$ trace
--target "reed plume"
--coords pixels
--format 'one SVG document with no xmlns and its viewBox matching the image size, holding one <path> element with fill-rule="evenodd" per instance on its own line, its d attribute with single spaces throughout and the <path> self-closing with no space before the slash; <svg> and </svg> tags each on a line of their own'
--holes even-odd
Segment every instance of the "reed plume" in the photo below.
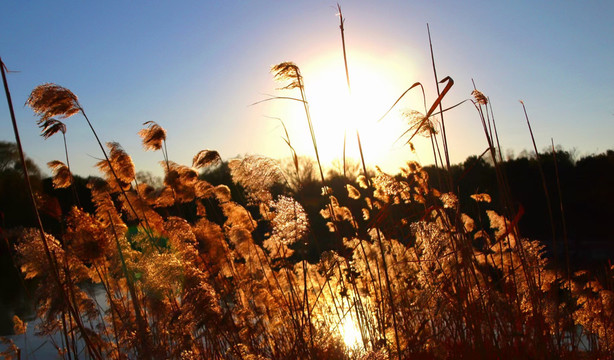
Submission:
<svg viewBox="0 0 614 360">
<path fill-rule="evenodd" d="M 119 143 L 113 142 L 109 142 L 106 144 L 109 149 L 109 160 L 101 160 L 96 165 L 106 176 L 109 182 L 115 183 L 115 179 L 122 190 L 126 190 L 131 187 L 131 183 L 135 178 L 135 168 L 131 158 L 123 149 Z"/>
<path fill-rule="evenodd" d="M 53 174 L 53 184 L 54 188 L 65 188 L 70 186 L 73 182 L 73 178 L 71 173 L 68 167 L 63 162 L 56 160 L 47 163 L 47 166 L 52 170 Z"/>
<path fill-rule="evenodd" d="M 229 166 L 233 180 L 244 187 L 247 191 L 250 202 L 258 203 L 262 202 L 266 203 L 272 199 L 269 191 L 273 185 L 282 183 L 286 180 L 277 161 L 268 157 L 251 155 L 241 159 L 234 159 L 229 162 Z"/>
<path fill-rule="evenodd" d="M 162 149 L 164 141 L 166 140 L 166 130 L 156 123 L 152 121 L 148 121 L 142 124 L 148 126 L 137 133 L 142 139 L 142 144 L 145 150 L 158 150 Z"/>
<path fill-rule="evenodd" d="M 475 99 L 475 101 L 481 105 L 486 105 L 488 104 L 488 100 L 486 96 L 480 91 L 476 89 L 474 90 L 473 90 L 471 94 Z"/>
<path fill-rule="evenodd" d="M 283 82 L 288 81 L 287 85 L 286 85 L 281 88 L 287 90 L 297 88 L 302 88 L 302 77 L 299 69 L 297 65 L 292 62 L 283 62 L 278 64 L 271 67 L 271 72 L 273 72 L 274 78 L 276 81 Z"/>
<path fill-rule="evenodd" d="M 53 162 L 48 163 L 48 165 L 54 172 L 54 185 L 57 189 L 61 184 L 66 184 L 72 185 L 72 191 L 75 203 L 80 206 L 78 194 L 73 180 L 71 171 L 66 138 L 67 127 L 64 123 L 56 119 L 51 118 L 45 119 L 41 118 L 37 122 L 41 130 L 41 135 L 44 139 L 48 139 L 59 132 L 62 135 L 64 146 L 66 165 L 61 167 L 57 163 Z M 71 180 L 67 183 L 66 180 Z M 68 187 L 66 186 L 60 186 L 63 187 Z"/>
<path fill-rule="evenodd" d="M 218 152 L 214 150 L 201 150 L 194 156 L 192 164 L 193 168 L 200 168 L 213 166 L 221 163 L 221 158 Z"/>
<path fill-rule="evenodd" d="M 62 122 L 56 119 L 49 118 L 47 119 L 39 119 L 38 124 L 41 129 L 41 135 L 46 139 L 50 138 L 50 137 L 59 132 L 61 132 L 64 136 L 66 133 L 66 125 Z"/>
<path fill-rule="evenodd" d="M 81 111 L 81 106 L 79 105 L 77 96 L 68 89 L 58 85 L 50 83 L 46 83 L 36 87 L 31 93 L 27 100 L 26 104 L 31 107 L 36 114 L 40 116 L 39 125 L 42 125 L 45 121 L 50 119 L 55 116 L 64 119 L 72 116 Z"/>
<path fill-rule="evenodd" d="M 417 135 L 420 135 L 424 137 L 430 137 L 433 135 L 439 134 L 435 127 L 435 122 L 433 115 L 430 119 L 425 119 L 425 115 L 415 110 L 407 110 L 402 112 L 402 116 L 407 122 L 410 126 L 407 131 L 413 132 L 415 131 Z"/>
</svg>

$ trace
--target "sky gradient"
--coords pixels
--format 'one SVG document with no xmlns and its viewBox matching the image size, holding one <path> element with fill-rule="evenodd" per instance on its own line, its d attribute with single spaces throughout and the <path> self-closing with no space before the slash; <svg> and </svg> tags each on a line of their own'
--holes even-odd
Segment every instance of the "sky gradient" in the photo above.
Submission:
<svg viewBox="0 0 614 360">
<path fill-rule="evenodd" d="M 362 132 L 367 159 L 393 173 L 404 160 L 416 159 L 427 165 L 433 161 L 426 141 L 416 141 L 417 155 L 396 138 L 407 128 L 398 115 L 400 110 L 411 108 L 424 112 L 420 94 L 412 93 L 380 124 L 375 122 L 407 87 L 418 80 L 425 85 L 429 105 L 435 98 L 426 24 L 430 26 L 439 78 L 450 75 L 456 83 L 443 101 L 446 107 L 470 97 L 474 82 L 491 99 L 503 150 L 517 153 L 532 147 L 519 99 L 525 101 L 539 149 L 549 146 L 551 138 L 566 149 L 576 149 L 578 156 L 614 149 L 614 62 L 614 2 L 602 1 L 499 1 L 342 1 L 353 100 L 348 102 L 336 2 L 316 1 L 102 1 L 6 1 L 0 14 L 0 56 L 11 71 L 9 81 L 25 152 L 47 173 L 45 162 L 64 159 L 61 136 L 43 141 L 31 110 L 23 106 L 32 88 L 47 81 L 67 87 L 77 95 L 103 141 L 117 141 L 132 155 L 137 169 L 160 173 L 161 154 L 143 151 L 137 133 L 145 121 L 155 121 L 168 130 L 169 159 L 188 165 L 200 149 L 216 149 L 224 160 L 248 153 L 287 158 L 289 151 L 282 139 L 281 117 L 299 154 L 313 156 L 305 118 L 298 103 L 277 100 L 251 105 L 272 95 L 297 96 L 296 92 L 275 90 L 283 85 L 273 81 L 270 66 L 283 61 L 294 61 L 301 69 L 324 162 L 341 156 L 343 139 L 340 123 L 354 124 Z M 456 163 L 487 148 L 475 108 L 468 103 L 445 114 L 452 163 Z M 68 145 L 74 172 L 80 175 L 97 174 L 93 166 L 101 155 L 81 116 L 66 119 Z M 14 141 L 6 100 L 0 101 L 0 141 Z"/>
</svg>

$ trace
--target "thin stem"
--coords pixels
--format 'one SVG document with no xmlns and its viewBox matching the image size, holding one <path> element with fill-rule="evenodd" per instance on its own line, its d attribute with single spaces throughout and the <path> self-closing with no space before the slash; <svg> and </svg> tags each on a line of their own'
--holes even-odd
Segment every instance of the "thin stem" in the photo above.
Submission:
<svg viewBox="0 0 614 360">
<path fill-rule="evenodd" d="M 302 78 L 297 67 L 297 80 L 299 84 L 299 88 L 306 116 L 310 132 L 318 166 L 319 172 L 321 176 L 322 184 L 325 181 L 322 168 L 317 144 L 315 135 L 307 100 L 306 102 L 306 97 Z"/>
<path fill-rule="evenodd" d="M 109 166 L 109 168 L 115 180 L 119 186 L 120 181 L 118 176 L 115 171 L 113 166 L 102 144 L 102 143 L 93 127 L 82 106 L 78 104 L 79 109 L 86 121 L 95 137 L 96 140 Z M 126 201 L 126 202 L 137 220 L 139 219 L 139 216 L 128 197 L 124 189 L 120 185 L 119 188 Z M 143 226 L 141 225 L 145 233 L 155 246 L 157 247 L 157 244 L 155 242 L 151 233 L 151 228 L 149 224 L 146 215 L 143 219 L 147 226 Z"/>
<path fill-rule="evenodd" d="M 70 166 L 69 157 L 68 153 L 67 146 L 66 136 L 64 132 L 62 132 L 64 146 L 66 162 L 67 167 L 71 177 L 71 188 L 73 193 L 74 199 L 78 207 L 81 207 L 80 201 L 78 195 L 77 189 L 76 188 L 75 179 L 72 173 Z"/>
<path fill-rule="evenodd" d="M 570 265 L 569 253 L 568 240 L 568 235 L 567 230 L 565 213 L 563 203 L 563 196 L 561 188 L 559 171 L 553 139 L 551 139 L 552 151 L 554 163 L 556 179 L 557 181 L 557 188 L 559 196 L 559 203 L 561 214 L 561 218 L 563 234 L 565 254 L 566 256 L 567 280 L 569 283 L 571 274 Z"/>
<path fill-rule="evenodd" d="M 446 161 L 446 168 L 449 173 L 450 167 L 450 163 L 447 142 L 447 138 L 446 134 L 444 118 L 443 113 L 443 108 L 440 101 L 439 105 L 442 129 L 442 144 L 444 149 L 444 153 Z M 439 82 L 437 74 L 432 43 L 429 24 L 427 22 L 427 30 L 428 34 L 430 51 L 434 76 L 435 80 L 438 97 L 441 95 L 439 86 Z M 450 190 L 452 190 L 452 185 L 450 176 L 448 176 Z"/>
<path fill-rule="evenodd" d="M 530 134 L 532 142 L 536 157 L 536 161 L 542 182 L 542 185 L 546 199 L 547 206 L 551 227 L 552 236 L 553 240 L 553 246 L 555 257 L 555 263 L 558 258 L 557 241 L 555 229 L 555 225 L 550 196 L 544 172 L 541 164 L 541 160 L 539 152 L 537 148 L 531 126 L 524 102 L 521 101 L 521 105 L 522 105 L 527 124 Z"/>
<path fill-rule="evenodd" d="M 20 138 L 12 101 L 5 72 L 5 65 L 0 57 L 0 70 L 2 74 L 3 84 L 12 122 L 13 129 L 19 154 L 25 181 L 27 186 L 29 196 L 34 212 L 37 221 L 37 225 L 46 257 L 52 269 L 52 276 L 55 281 L 59 291 L 63 299 L 74 317 L 79 327 L 87 348 L 89 355 L 95 359 L 101 359 L 102 357 L 93 346 L 82 324 L 78 319 L 78 313 L 73 304 L 69 301 L 63 285 L 60 279 L 60 275 L 48 245 L 43 226 L 34 196 L 30 179 Z"/>
<path fill-rule="evenodd" d="M 397 313 L 391 286 L 390 278 L 388 272 L 388 267 L 387 262 L 385 256 L 385 251 L 381 237 L 379 227 L 375 228 L 377 234 L 378 244 L 380 249 L 382 260 L 382 264 L 391 309 L 393 322 L 393 327 L 395 336 L 395 340 L 398 358 L 401 359 L 401 353 L 399 336 L 398 331 L 397 318 L 396 320 Z M 366 167 L 365 163 L 360 139 L 359 133 L 357 130 L 357 140 L 363 168 L 369 189 L 371 189 L 371 182 L 367 173 Z"/>
<path fill-rule="evenodd" d="M 351 88 L 347 58 L 344 31 L 344 23 L 345 19 L 343 17 L 340 5 L 337 2 L 338 13 L 340 21 L 340 26 L 339 26 L 341 34 L 342 46 L 343 55 L 345 71 L 348 90 L 349 94 L 351 98 Z M 347 178 L 346 169 L 346 141 L 347 129 L 344 129 L 343 152 L 343 174 L 344 178 Z"/>
<path fill-rule="evenodd" d="M 139 335 L 141 348 L 141 352 L 139 355 L 145 358 L 151 358 L 150 352 L 151 348 L 148 341 L 148 326 L 141 312 L 141 307 L 138 301 L 138 297 L 134 285 L 134 280 L 128 271 L 124 257 L 121 249 L 121 245 L 113 223 L 111 221 L 111 228 L 116 245 L 123 273 L 126 278 L 128 287 L 134 307 L 137 324 L 139 331 Z M 110 219 L 112 214 L 108 213 Z"/>
<path fill-rule="evenodd" d="M 343 53 L 344 59 L 344 63 L 348 88 L 351 91 L 350 79 L 349 74 L 347 60 L 345 41 L 344 32 L 344 23 L 345 19 L 343 17 L 340 5 L 337 3 L 338 10 L 339 12 L 340 24 L 340 28 L 342 44 Z"/>
</svg>

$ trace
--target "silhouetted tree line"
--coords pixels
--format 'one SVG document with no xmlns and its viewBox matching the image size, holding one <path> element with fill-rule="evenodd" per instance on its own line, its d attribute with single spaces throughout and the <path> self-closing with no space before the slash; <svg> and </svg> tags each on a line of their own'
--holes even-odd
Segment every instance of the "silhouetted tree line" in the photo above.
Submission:
<svg viewBox="0 0 614 360">
<path fill-rule="evenodd" d="M 555 154 L 551 152 L 540 154 L 539 162 L 533 157 L 524 156 L 506 160 L 501 164 L 516 210 L 521 208 L 524 212 L 519 223 L 522 236 L 546 241 L 553 240 L 547 200 L 539 168 L 542 167 L 555 223 L 555 235 L 558 241 L 564 239 L 563 221 L 565 221 L 568 236 L 573 242 L 594 241 L 611 241 L 613 236 L 608 221 L 614 218 L 614 208 L 610 205 L 614 198 L 614 188 L 611 183 L 614 176 L 614 151 L 610 150 L 604 153 L 586 156 L 575 160 L 571 152 L 558 149 Z M 489 193 L 493 198 L 492 206 L 496 209 L 500 207 L 501 194 L 498 186 L 494 167 L 484 158 L 471 156 L 462 164 L 453 166 L 450 170 L 453 183 L 461 198 L 461 210 L 471 215 L 474 203 L 468 201 L 469 195 L 477 193 Z M 445 175 L 443 171 L 430 166 L 426 168 L 432 180 Z M 555 156 L 560 186 L 560 194 L 558 189 L 555 162 Z M 565 220 L 562 215 L 561 202 L 564 210 Z"/>
<path fill-rule="evenodd" d="M 518 224 L 522 236 L 552 244 L 553 235 L 547 200 L 538 166 L 543 168 L 554 221 L 554 235 L 559 245 L 558 250 L 562 255 L 564 235 L 563 220 L 572 250 L 577 252 L 586 243 L 610 243 L 612 239 L 609 221 L 614 218 L 614 208 L 610 205 L 614 198 L 614 188 L 611 184 L 614 177 L 614 150 L 575 159 L 572 152 L 559 149 L 555 155 L 550 151 L 540 154 L 540 161 L 525 152 L 516 158 L 510 157 L 500 165 L 510 192 L 514 213 L 523 212 Z M 322 184 L 317 179 L 313 161 L 307 158 L 301 158 L 299 174 L 288 165 L 283 165 L 289 181 L 273 190 L 275 194 L 291 194 L 302 204 L 309 215 L 312 237 L 306 252 L 295 256 L 317 259 L 322 251 L 334 249 L 342 252 L 342 236 L 352 236 L 351 224 L 340 222 L 337 233 L 331 233 L 319 211 L 326 207 L 328 200 L 322 194 Z M 494 167 L 487 156 L 470 156 L 461 164 L 453 165 L 449 172 L 432 166 L 423 168 L 429 173 L 430 185 L 445 193 L 451 183 L 460 200 L 460 210 L 478 221 L 488 221 L 480 216 L 477 203 L 469 197 L 474 193 L 489 193 L 493 201 L 486 207 L 498 211 L 502 208 L 501 195 Z M 25 187 L 17 153 L 13 143 L 0 142 L 0 226 L 2 230 L 23 226 L 34 226 L 34 218 Z M 53 189 L 51 178 L 43 178 L 40 170 L 32 161 L 28 160 L 32 183 L 39 196 L 39 206 L 46 229 L 51 233 L 61 233 L 63 224 L 61 216 L 78 202 L 71 188 Z M 327 184 L 339 202 L 351 209 L 357 221 L 363 225 L 375 219 L 364 220 L 360 215 L 363 202 L 349 198 L 345 185 L 349 182 L 366 195 L 368 191 L 359 187 L 356 180 L 361 171 L 359 164 L 349 163 L 345 175 L 338 164 L 328 171 Z M 392 206 L 384 210 L 390 226 L 379 225 L 388 232 L 388 236 L 399 239 L 409 239 L 412 235 L 395 233 L 395 217 L 420 219 L 426 210 L 418 206 Z M 234 184 L 226 162 L 217 167 L 201 174 L 201 178 L 215 184 L 229 184 L 234 200 L 246 206 L 246 196 L 240 185 Z M 89 179 L 75 175 L 74 180 L 79 204 L 85 211 L 92 212 L 93 208 L 87 186 Z M 187 218 L 197 209 L 188 207 L 175 207 L 159 211 L 176 212 Z M 158 187 L 163 183 L 146 172 L 139 177 L 157 183 Z M 262 238 L 270 229 L 259 227 L 254 236 Z M 248 207 L 257 218 L 258 207 Z M 559 194 L 554 159 L 558 167 Z M 564 220 L 561 211 L 561 202 L 565 213 Z M 480 203 L 482 211 L 485 205 Z"/>
<path fill-rule="evenodd" d="M 26 314 L 32 311 L 31 297 L 26 294 L 32 286 L 24 282 L 14 261 L 10 248 L 17 233 L 13 230 L 22 227 L 36 227 L 36 222 L 25 182 L 17 148 L 14 143 L 0 142 L 0 334 L 6 334 L 12 331 L 11 311 L 21 314 Z M 51 178 L 44 178 L 40 169 L 31 159 L 25 159 L 33 189 L 36 194 L 42 219 L 46 230 L 55 234 L 60 233 L 62 228 L 61 214 L 66 212 L 76 203 L 71 189 L 53 189 Z M 75 185 L 81 204 L 85 210 L 93 212 L 89 189 L 86 186 L 89 179 L 75 176 Z"/>
<path fill-rule="evenodd" d="M 559 149 L 554 152 L 550 150 L 539 155 L 539 162 L 535 156 L 525 154 L 519 157 L 506 159 L 501 165 L 502 172 L 506 178 L 512 202 L 513 211 L 517 214 L 522 213 L 518 225 L 522 236 L 543 241 L 548 245 L 548 249 L 552 253 L 554 245 L 553 236 L 556 240 L 559 258 L 565 257 L 565 234 L 568 240 L 572 265 L 583 267 L 600 266 L 614 255 L 614 239 L 609 222 L 614 218 L 614 209 L 611 204 L 614 199 L 614 188 L 611 183 L 614 176 L 614 151 L 609 150 L 604 153 L 585 156 L 576 160 L 571 152 Z M 501 190 L 498 185 L 495 168 L 488 160 L 491 156 L 488 154 L 483 157 L 471 156 L 461 164 L 452 166 L 449 173 L 456 191 L 460 197 L 461 211 L 475 217 L 477 204 L 468 197 L 473 193 L 489 193 L 492 197 L 491 209 L 499 210 L 502 206 Z M 445 185 L 445 177 L 448 173 L 432 166 L 426 167 L 434 184 L 440 179 Z M 541 166 L 544 175 L 546 188 L 549 196 L 554 226 L 553 232 L 548 207 L 548 202 L 539 168 Z"/>
<path fill-rule="evenodd" d="M 568 241 L 572 265 L 581 267 L 600 266 L 604 262 L 592 260 L 606 260 L 614 255 L 614 239 L 609 222 L 614 216 L 614 188 L 611 183 L 614 178 L 614 150 L 609 150 L 600 154 L 589 155 L 576 159 L 573 152 L 558 148 L 554 154 L 551 150 L 543 152 L 538 158 L 524 151 L 517 157 L 511 156 L 500 164 L 511 199 L 512 215 L 520 216 L 518 224 L 521 236 L 543 241 L 552 255 L 554 245 L 553 236 L 557 244 L 557 253 L 562 260 L 565 256 L 565 237 Z M 461 164 L 453 165 L 448 172 L 430 165 L 423 168 L 429 174 L 430 184 L 442 192 L 451 191 L 459 195 L 460 211 L 469 215 L 477 222 L 488 221 L 482 214 L 486 208 L 502 213 L 504 207 L 495 169 L 489 154 L 482 156 L 470 156 Z M 296 189 L 295 196 L 308 211 L 317 242 L 311 252 L 314 256 L 319 250 L 338 249 L 340 240 L 329 234 L 325 224 L 318 211 L 326 206 L 326 198 L 321 196 L 321 186 L 314 176 L 304 176 L 303 186 Z M 362 169 L 353 163 L 344 177 L 342 170 L 334 168 L 329 171 L 327 183 L 341 204 L 349 206 L 359 223 L 368 223 L 374 219 L 365 220 L 359 217 L 363 202 L 349 198 L 344 187 L 348 182 L 359 188 L 355 179 Z M 394 226 L 396 219 L 407 218 L 419 220 L 426 214 L 423 206 L 391 205 L 383 219 L 390 224 L 379 224 L 391 238 L 410 241 L 411 234 L 394 233 L 406 227 Z M 493 201 L 489 204 L 475 202 L 470 196 L 477 193 L 488 193 Z M 596 259 L 593 246 L 604 250 Z M 540 172 L 540 165 L 544 175 L 548 201 Z M 351 232 L 341 230 L 341 236 L 351 236 Z M 549 205 L 552 212 L 552 221 L 549 214 Z M 360 189 L 364 196 L 367 190 Z M 454 188 L 449 190 L 450 182 Z"/>
</svg>

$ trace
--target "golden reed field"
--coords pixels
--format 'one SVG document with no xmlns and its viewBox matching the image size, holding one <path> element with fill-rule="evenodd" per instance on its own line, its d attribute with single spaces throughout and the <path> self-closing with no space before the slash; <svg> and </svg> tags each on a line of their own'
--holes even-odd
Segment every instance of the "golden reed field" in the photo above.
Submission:
<svg viewBox="0 0 614 360">
<path fill-rule="evenodd" d="M 453 107 L 444 109 L 441 104 L 447 93 L 456 91 L 452 77 L 438 79 L 438 98 L 425 100 L 424 112 L 406 111 L 408 152 L 416 136 L 430 140 L 440 177 L 433 180 L 419 163 L 409 162 L 394 175 L 367 166 L 364 161 L 344 159 L 343 170 L 329 177 L 322 168 L 300 67 L 289 61 L 273 66 L 270 72 L 287 94 L 264 101 L 299 101 L 304 109 L 305 136 L 313 142 L 315 161 L 297 154 L 287 133 L 284 139 L 292 158 L 283 166 L 277 160 L 254 155 L 228 160 L 208 148 L 196 154 L 192 164 L 178 164 L 168 157 L 165 128 L 156 122 L 146 122 L 139 133 L 145 150 L 159 153 L 164 175 L 162 184 L 150 184 L 139 178 L 132 160 L 119 143 L 102 141 L 76 95 L 65 87 L 47 83 L 33 89 L 26 104 L 37 116 L 42 137 L 63 136 L 67 157 L 50 162 L 54 187 L 70 193 L 70 207 L 50 207 L 43 196 L 30 190 L 31 202 L 37 210 L 37 227 L 6 229 L 15 264 L 25 280 L 35 285 L 37 333 L 52 342 L 59 357 L 65 359 L 429 359 L 608 359 L 614 351 L 614 301 L 612 269 L 599 279 L 589 272 L 572 270 L 566 257 L 547 257 L 543 243 L 522 236 L 517 226 L 525 211 L 510 198 L 508 175 L 503 169 L 499 140 L 488 96 L 473 88 L 472 98 L 462 105 L 475 107 L 476 120 L 483 125 L 486 152 L 482 155 L 494 168 L 499 195 L 477 193 L 461 197 L 451 176 L 444 116 L 454 116 Z M 69 122 L 86 121 L 103 157 L 96 163 L 102 177 L 88 179 L 89 199 L 79 197 L 70 167 Z M 2 355 L 8 359 L 27 358 L 13 340 L 5 337 Z M 14 333 L 23 334 L 30 325 L 14 316 Z M 547 199 L 551 219 L 563 209 L 558 202 Z M 50 231 L 45 225 L 51 211 L 58 226 Z M 25 165 L 16 122 L 13 116 L 17 146 Z M 229 173 L 227 181 L 212 181 L 212 174 Z M 422 83 L 414 83 L 407 92 L 424 92 Z M 12 106 L 3 63 L 3 77 L 8 102 Z M 350 133 L 346 141 L 360 141 L 360 133 Z M 557 245 L 565 255 L 566 235 Z M 474 209 L 471 215 L 461 211 L 462 205 Z"/>
</svg>

